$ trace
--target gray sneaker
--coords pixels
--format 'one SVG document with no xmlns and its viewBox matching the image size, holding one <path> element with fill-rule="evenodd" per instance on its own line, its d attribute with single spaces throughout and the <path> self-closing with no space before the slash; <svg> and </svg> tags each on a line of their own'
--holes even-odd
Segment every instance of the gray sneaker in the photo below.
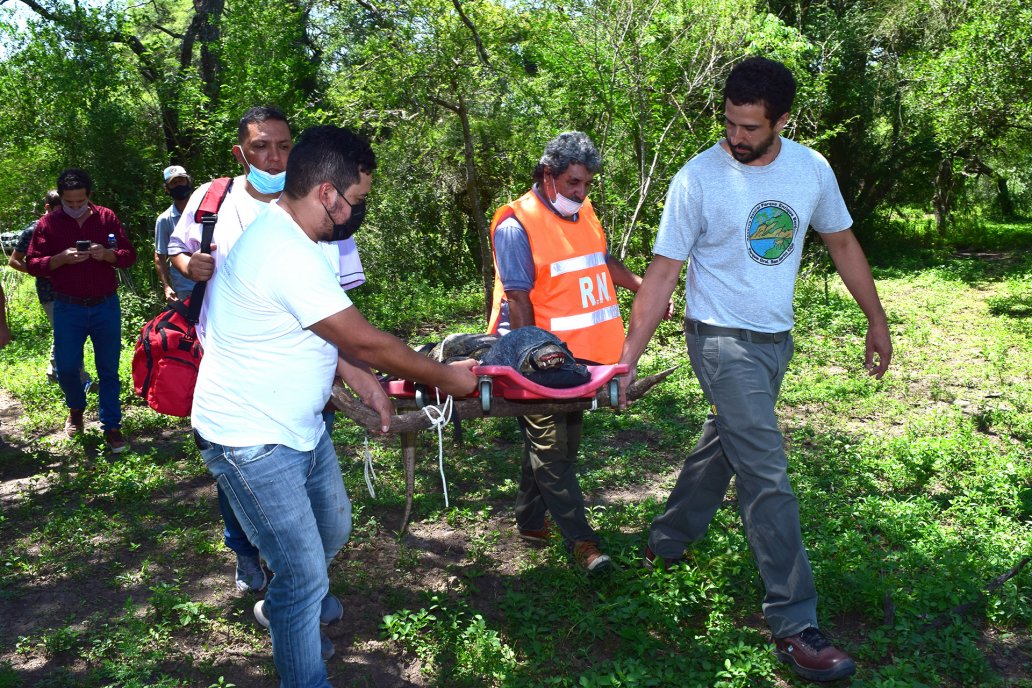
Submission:
<svg viewBox="0 0 1032 688">
<path fill-rule="evenodd" d="M 239 592 L 260 592 L 266 588 L 268 581 L 267 575 L 258 556 L 250 556 L 237 554 L 237 562 L 235 576 L 235 583 Z"/>
<path fill-rule="evenodd" d="M 320 624 L 326 626 L 333 625 L 342 619 L 344 614 L 344 609 L 342 603 L 336 596 L 328 593 L 323 599 L 321 603 Z"/>
<path fill-rule="evenodd" d="M 335 648 L 331 640 L 326 633 L 320 630 L 320 650 L 321 656 L 324 661 L 328 661 L 335 653 Z M 269 620 L 264 613 L 264 600 L 259 600 L 254 607 L 254 615 L 259 624 L 267 629 L 270 625 Z M 326 600 L 331 598 L 339 605 L 341 617 L 343 614 L 343 608 L 340 602 L 333 595 L 328 595 L 323 602 L 323 609 L 326 610 Z M 325 621 L 325 614 L 321 619 L 322 625 L 327 625 L 338 621 L 340 617 L 335 618 L 329 621 Z"/>
<path fill-rule="evenodd" d="M 321 656 L 324 661 L 328 661 L 335 653 L 335 648 L 331 640 L 324 632 L 320 631 L 320 646 Z"/>
<path fill-rule="evenodd" d="M 324 626 L 333 625 L 342 619 L 344 613 L 344 609 L 342 604 L 338 598 L 331 594 L 327 594 L 323 599 L 321 603 L 320 624 Z M 268 618 L 264 612 L 264 599 L 256 602 L 253 610 L 255 617 L 259 624 L 266 628 L 270 628 L 270 623 Z"/>
</svg>

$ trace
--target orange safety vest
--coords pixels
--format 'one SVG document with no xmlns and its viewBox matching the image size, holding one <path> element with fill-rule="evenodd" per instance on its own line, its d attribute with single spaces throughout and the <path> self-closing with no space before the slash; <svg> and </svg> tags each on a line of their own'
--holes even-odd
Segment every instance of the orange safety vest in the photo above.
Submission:
<svg viewBox="0 0 1032 688">
<path fill-rule="evenodd" d="M 618 363 L 624 342 L 624 330 L 614 284 L 606 263 L 607 245 L 604 232 L 588 200 L 582 207 L 575 222 L 561 217 L 548 208 L 532 190 L 515 201 L 503 206 L 495 214 L 490 229 L 493 248 L 496 226 L 513 213 L 526 232 L 535 266 L 535 280 L 529 295 L 533 307 L 536 326 L 551 332 L 567 343 L 575 357 L 601 364 Z M 496 257 L 493 305 L 488 331 L 496 334 L 504 292 L 498 273 Z"/>
</svg>

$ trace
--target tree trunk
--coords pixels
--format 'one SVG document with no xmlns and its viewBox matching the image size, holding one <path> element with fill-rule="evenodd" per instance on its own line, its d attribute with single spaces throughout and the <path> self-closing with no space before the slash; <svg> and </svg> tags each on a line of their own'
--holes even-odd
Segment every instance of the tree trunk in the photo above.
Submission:
<svg viewBox="0 0 1032 688">
<path fill-rule="evenodd" d="M 478 171 L 476 167 L 475 152 L 468 114 L 464 99 L 460 94 L 458 100 L 458 107 L 454 110 L 460 120 L 463 134 L 465 168 L 471 215 L 479 237 L 482 281 L 485 299 L 485 321 L 490 317 L 494 282 L 493 261 L 489 228 L 482 206 Z"/>
<path fill-rule="evenodd" d="M 998 193 L 998 199 L 1003 217 L 1008 220 L 1014 220 L 1016 217 L 1013 201 L 1009 191 L 1008 183 L 1008 179 L 996 173 L 995 177 Z"/>
<path fill-rule="evenodd" d="M 952 195 L 955 182 L 953 168 L 953 159 L 950 155 L 941 161 L 934 183 L 933 209 L 937 230 L 940 236 L 945 235 L 952 203 Z"/>
</svg>

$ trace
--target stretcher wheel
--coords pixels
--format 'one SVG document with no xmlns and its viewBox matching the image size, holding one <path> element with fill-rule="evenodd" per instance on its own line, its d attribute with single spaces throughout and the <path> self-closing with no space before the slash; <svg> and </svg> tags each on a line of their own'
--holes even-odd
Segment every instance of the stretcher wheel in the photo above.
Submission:
<svg viewBox="0 0 1032 688">
<path fill-rule="evenodd" d="M 490 379 L 482 379 L 479 383 L 479 392 L 481 401 L 482 411 L 486 414 L 490 413 L 491 406 L 492 382 Z"/>
<path fill-rule="evenodd" d="M 612 408 L 617 408 L 619 404 L 619 384 L 618 379 L 614 378 L 609 381 L 609 388 L 608 386 L 610 403 Z"/>
</svg>

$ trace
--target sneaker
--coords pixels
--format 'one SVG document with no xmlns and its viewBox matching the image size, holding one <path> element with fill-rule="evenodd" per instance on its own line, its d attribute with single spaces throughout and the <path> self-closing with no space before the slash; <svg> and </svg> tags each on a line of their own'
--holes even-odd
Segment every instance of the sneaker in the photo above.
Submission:
<svg viewBox="0 0 1032 688">
<path fill-rule="evenodd" d="M 324 661 L 329 661 L 335 653 L 335 648 L 331 640 L 324 632 L 320 631 L 320 648 L 321 656 Z"/>
<path fill-rule="evenodd" d="M 320 620 L 320 624 L 324 626 L 329 626 L 334 624 L 342 619 L 344 612 L 343 606 L 339 599 L 329 593 L 322 601 L 321 605 Z M 268 618 L 264 612 L 264 599 L 256 602 L 253 609 L 255 617 L 259 624 L 266 628 L 270 628 L 270 623 Z"/>
<path fill-rule="evenodd" d="M 321 656 L 324 661 L 328 661 L 335 653 L 335 648 L 330 638 L 324 632 L 320 630 L 320 650 Z M 266 628 L 270 627 L 269 621 L 264 612 L 264 600 L 259 600 L 254 607 L 254 615 L 259 624 Z M 343 613 L 343 608 L 339 601 L 335 597 L 327 596 L 335 600 L 340 607 L 341 617 Z M 320 621 L 325 624 L 339 620 L 340 617 L 328 622 Z M 326 609 L 325 598 L 324 600 L 323 609 Z"/>
<path fill-rule="evenodd" d="M 608 568 L 612 566 L 612 562 L 609 556 L 601 552 L 597 544 L 591 541 L 579 541 L 575 543 L 574 552 L 574 558 L 578 565 L 589 573 L 597 572 Z"/>
<path fill-rule="evenodd" d="M 344 610 L 342 603 L 337 597 L 331 594 L 327 594 L 323 599 L 321 603 L 320 621 L 321 625 L 327 626 L 335 624 L 343 618 Z"/>
<path fill-rule="evenodd" d="M 65 428 L 65 433 L 69 438 L 73 438 L 84 431 L 84 409 L 69 409 L 69 415 L 66 421 Z"/>
<path fill-rule="evenodd" d="M 104 437 L 107 448 L 114 454 L 120 454 L 130 447 L 119 429 L 115 428 L 104 432 Z"/>
<path fill-rule="evenodd" d="M 270 628 L 270 622 L 264 611 L 264 599 L 256 602 L 253 608 L 253 612 L 257 622 L 262 626 L 266 628 Z"/>
<path fill-rule="evenodd" d="M 856 670 L 855 662 L 843 651 L 837 648 L 815 627 L 809 627 L 798 634 L 774 640 L 776 657 L 781 661 L 791 665 L 795 672 L 804 678 L 815 681 L 834 681 L 853 675 Z"/>
<path fill-rule="evenodd" d="M 550 536 L 550 524 L 546 519 L 541 529 L 535 530 L 530 530 L 518 529 L 519 536 L 525 541 L 532 544 L 547 544 Z"/>
<path fill-rule="evenodd" d="M 259 592 L 265 589 L 268 581 L 267 575 L 262 565 L 258 555 L 245 555 L 237 554 L 237 560 L 235 576 L 236 589 L 241 592 Z"/>
</svg>

